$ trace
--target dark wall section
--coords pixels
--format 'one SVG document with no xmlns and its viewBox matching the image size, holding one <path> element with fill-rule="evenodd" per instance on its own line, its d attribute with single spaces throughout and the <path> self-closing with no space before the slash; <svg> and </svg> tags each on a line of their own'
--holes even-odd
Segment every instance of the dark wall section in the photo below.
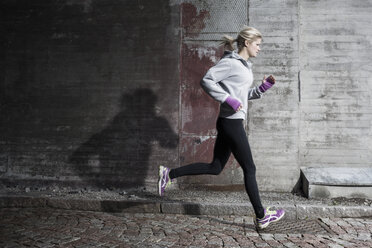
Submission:
<svg viewBox="0 0 372 248">
<path fill-rule="evenodd" d="M 100 0 L 84 1 L 2 0 L 0 4 L 0 148 L 0 177 L 3 182 L 12 183 L 31 182 L 41 184 L 53 182 L 103 187 L 137 187 L 156 180 L 156 172 L 158 164 L 176 164 L 178 159 L 178 123 L 179 47 L 178 28 L 179 10 L 169 5 L 168 1 Z"/>
</svg>

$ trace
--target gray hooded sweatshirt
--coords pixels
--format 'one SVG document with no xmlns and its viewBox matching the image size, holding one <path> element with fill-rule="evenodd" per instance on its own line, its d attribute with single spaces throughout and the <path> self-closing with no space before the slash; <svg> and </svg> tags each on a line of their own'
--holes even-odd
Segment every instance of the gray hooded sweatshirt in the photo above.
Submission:
<svg viewBox="0 0 372 248">
<path fill-rule="evenodd" d="M 261 98 L 263 94 L 260 90 L 258 86 L 251 88 L 253 82 L 252 63 L 243 59 L 236 51 L 226 51 L 221 59 L 215 66 L 211 67 L 201 81 L 201 85 L 207 94 L 217 101 L 221 103 L 219 117 L 231 119 L 245 119 L 246 117 L 248 106 L 248 100 L 251 100 Z M 225 102 L 229 96 L 240 101 L 242 105 L 241 111 L 236 112 Z"/>
</svg>

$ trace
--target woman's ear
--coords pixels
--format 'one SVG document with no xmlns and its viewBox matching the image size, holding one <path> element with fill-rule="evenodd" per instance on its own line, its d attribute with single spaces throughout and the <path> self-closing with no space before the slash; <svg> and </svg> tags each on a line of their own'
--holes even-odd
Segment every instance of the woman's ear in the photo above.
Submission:
<svg viewBox="0 0 372 248">
<path fill-rule="evenodd" d="M 250 44 L 248 40 L 245 40 L 244 43 L 245 47 L 248 47 L 249 43 Z"/>
</svg>

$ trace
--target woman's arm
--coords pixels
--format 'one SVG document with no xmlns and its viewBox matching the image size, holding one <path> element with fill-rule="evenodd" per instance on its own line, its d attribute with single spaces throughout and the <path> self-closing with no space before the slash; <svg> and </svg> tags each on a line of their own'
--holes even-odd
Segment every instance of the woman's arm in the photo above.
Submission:
<svg viewBox="0 0 372 248">
<path fill-rule="evenodd" d="M 275 79 L 271 74 L 270 76 L 266 78 L 265 75 L 261 85 L 253 88 L 249 89 L 248 94 L 248 100 L 252 100 L 261 98 L 263 94 L 275 84 Z"/>
<path fill-rule="evenodd" d="M 214 66 L 210 68 L 203 78 L 200 83 L 205 92 L 210 96 L 217 101 L 221 103 L 225 102 L 229 95 L 221 86 L 219 82 L 228 77 L 231 69 L 231 65 L 229 59 L 222 59 Z"/>
<path fill-rule="evenodd" d="M 263 92 L 260 91 L 259 86 L 253 88 L 250 88 L 248 91 L 248 100 L 252 100 L 259 99 L 263 96 Z"/>
</svg>

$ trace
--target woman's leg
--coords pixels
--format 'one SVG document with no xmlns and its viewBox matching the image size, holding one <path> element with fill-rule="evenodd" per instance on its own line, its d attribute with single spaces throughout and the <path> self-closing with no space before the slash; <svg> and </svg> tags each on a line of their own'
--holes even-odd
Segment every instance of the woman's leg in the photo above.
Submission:
<svg viewBox="0 0 372 248">
<path fill-rule="evenodd" d="M 256 168 L 252 156 L 250 147 L 243 124 L 243 120 L 228 120 L 228 119 L 223 122 L 223 127 L 227 136 L 229 137 L 229 142 L 231 150 L 235 158 L 243 169 L 244 177 L 245 188 L 252 204 L 256 215 L 258 218 L 262 218 L 264 215 L 264 209 L 261 203 L 260 197 L 257 184 L 256 177 Z"/>
<path fill-rule="evenodd" d="M 217 129 L 218 133 L 214 148 L 214 154 L 213 159 L 211 163 L 195 163 L 183 166 L 175 169 L 171 169 L 169 176 L 171 179 L 183 176 L 190 175 L 198 175 L 207 174 L 216 175 L 220 174 L 227 162 L 231 154 L 231 151 L 228 144 L 223 128 L 221 128 L 221 121 L 222 120 L 218 119 L 217 124 Z"/>
</svg>

